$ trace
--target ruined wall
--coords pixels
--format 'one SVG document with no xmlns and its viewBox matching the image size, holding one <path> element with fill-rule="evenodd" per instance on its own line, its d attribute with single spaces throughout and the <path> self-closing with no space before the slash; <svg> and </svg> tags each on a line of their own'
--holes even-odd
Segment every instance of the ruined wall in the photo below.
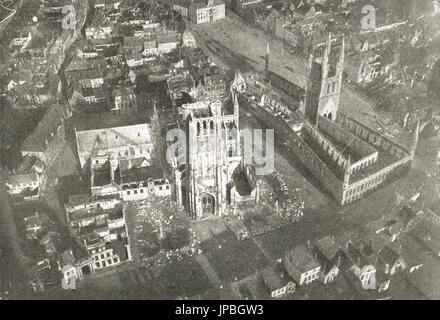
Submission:
<svg viewBox="0 0 440 320">
<path fill-rule="evenodd" d="M 320 160 L 318 156 L 294 131 L 280 116 L 276 116 L 264 108 L 253 102 L 240 104 L 244 107 L 259 121 L 265 124 L 266 128 L 274 128 L 276 136 L 288 142 L 287 146 L 290 152 L 295 155 L 309 171 L 320 183 L 323 189 L 328 192 L 340 203 L 342 199 L 342 183 L 326 165 Z"/>
<path fill-rule="evenodd" d="M 346 145 L 350 145 L 351 149 L 365 157 L 377 152 L 375 148 L 365 142 L 351 133 L 332 122 L 322 117 L 321 117 L 318 125 L 318 129 L 323 132 L 334 138 L 342 144 Z"/>
<path fill-rule="evenodd" d="M 350 132 L 354 135 L 367 142 L 375 146 L 379 149 L 397 157 L 402 158 L 410 154 L 408 149 L 389 139 L 383 136 L 379 133 L 357 121 L 353 119 L 342 113 L 338 113 L 338 117 L 335 122 L 337 123 Z"/>
<path fill-rule="evenodd" d="M 350 203 L 363 197 L 367 193 L 376 189 L 387 180 L 404 173 L 408 168 L 409 170 L 412 160 L 412 156 L 406 156 L 398 161 L 361 180 L 355 182 L 350 184 L 343 193 L 342 204 Z"/>
<path fill-rule="evenodd" d="M 325 152 L 338 168 L 343 168 L 346 166 L 347 160 L 342 154 L 342 153 L 337 150 L 327 138 L 322 135 L 319 131 L 312 126 L 306 123 L 302 129 L 309 135 L 309 137 L 313 140 L 321 147 L 323 152 Z"/>
<path fill-rule="evenodd" d="M 271 85 L 272 85 L 279 89 L 290 96 L 291 97 L 299 101 L 303 101 L 304 99 L 305 94 L 305 90 L 302 88 L 285 79 L 271 71 L 266 72 L 266 81 L 269 81 Z"/>
</svg>

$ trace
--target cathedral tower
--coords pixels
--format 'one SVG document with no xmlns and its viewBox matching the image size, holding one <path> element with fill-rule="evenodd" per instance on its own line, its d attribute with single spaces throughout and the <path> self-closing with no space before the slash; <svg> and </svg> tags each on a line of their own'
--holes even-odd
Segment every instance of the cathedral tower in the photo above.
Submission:
<svg viewBox="0 0 440 320">
<path fill-rule="evenodd" d="M 314 59 L 313 55 L 311 55 L 309 63 L 310 65 L 310 72 L 306 88 L 304 106 L 304 113 L 306 117 L 312 125 L 317 125 L 318 118 L 318 114 L 320 99 L 320 95 L 322 84 L 322 68 L 321 64 Z"/>
<path fill-rule="evenodd" d="M 332 62 L 332 42 L 331 35 L 330 33 L 322 61 L 322 77 L 321 90 L 319 98 L 319 105 L 318 114 L 327 118 L 330 120 L 335 120 L 337 116 L 337 112 L 339 107 L 342 84 L 344 66 L 345 52 L 345 38 L 342 42 L 339 58 L 335 66 Z"/>
</svg>

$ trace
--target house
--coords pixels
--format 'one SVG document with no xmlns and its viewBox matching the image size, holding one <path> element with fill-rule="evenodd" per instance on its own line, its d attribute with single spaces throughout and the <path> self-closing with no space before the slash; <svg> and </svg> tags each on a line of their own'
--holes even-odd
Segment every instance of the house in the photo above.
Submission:
<svg viewBox="0 0 440 320">
<path fill-rule="evenodd" d="M 24 220 L 26 235 L 29 240 L 36 239 L 45 231 L 48 231 L 53 228 L 55 224 L 54 223 L 45 213 L 41 214 L 40 215 L 37 211 L 35 214 L 29 217 L 24 218 Z"/>
<path fill-rule="evenodd" d="M 157 44 L 158 52 L 162 54 L 170 53 L 173 50 L 177 48 L 181 41 L 181 35 L 178 33 L 168 33 L 170 34 L 159 35 L 157 38 Z"/>
<path fill-rule="evenodd" d="M 347 243 L 347 248 L 346 252 L 348 257 L 352 263 L 351 270 L 361 283 L 363 288 L 368 289 L 376 289 L 375 277 L 376 275 L 376 267 L 372 264 L 375 264 L 368 258 L 371 256 L 368 256 L 362 252 L 364 248 L 367 249 L 363 243 L 357 243 L 356 245 L 351 242 Z"/>
<path fill-rule="evenodd" d="M 182 37 L 182 46 L 194 49 L 197 48 L 197 43 L 195 38 L 192 32 L 187 29 L 183 34 Z"/>
<path fill-rule="evenodd" d="M 194 84 L 193 78 L 189 72 L 184 72 L 186 73 L 180 73 L 170 76 L 167 80 L 167 86 L 170 97 L 173 102 L 177 99 L 181 98 L 183 92 L 189 93 L 192 89 Z"/>
<path fill-rule="evenodd" d="M 128 52 L 141 53 L 143 50 L 144 42 L 143 38 L 138 37 L 134 37 L 126 36 L 124 37 L 123 38 L 123 42 L 125 51 Z"/>
<path fill-rule="evenodd" d="M 100 25 L 99 25 L 95 23 L 90 26 L 85 28 L 85 35 L 87 40 L 98 39 L 108 39 L 113 37 L 114 33 L 113 30 L 114 32 L 113 24 L 109 23 L 104 23 L 104 22 Z"/>
<path fill-rule="evenodd" d="M 319 276 L 321 267 L 310 251 L 306 247 L 302 246 L 298 246 L 293 249 L 288 251 L 287 251 L 283 260 L 284 265 L 289 275 L 294 279 L 297 284 L 301 286 L 305 284 L 307 285 L 319 279 Z"/>
<path fill-rule="evenodd" d="M 69 78 L 70 77 L 75 73 L 75 71 L 98 70 L 102 70 L 106 68 L 108 64 L 107 63 L 103 58 L 82 59 L 77 56 L 75 56 L 72 60 L 67 67 L 65 71 Z M 82 78 L 80 77 L 76 77 L 80 79 Z"/>
<path fill-rule="evenodd" d="M 196 0 L 191 3 L 188 10 L 189 18 L 191 22 L 195 24 L 212 23 L 220 20 L 225 19 L 225 3 L 221 0 Z"/>
<path fill-rule="evenodd" d="M 104 79 L 102 71 L 98 69 L 89 69 L 85 70 L 75 70 L 74 72 L 70 72 L 69 79 L 69 84 L 73 83 L 78 84 L 83 88 L 91 88 L 93 89 L 102 87 L 104 83 Z"/>
<path fill-rule="evenodd" d="M 55 254 L 57 252 L 60 241 L 61 234 L 57 233 L 57 232 L 49 231 L 47 234 L 40 239 L 39 244 L 44 247 L 46 253 L 49 255 Z"/>
<path fill-rule="evenodd" d="M 159 54 L 159 50 L 157 44 L 157 40 L 155 39 L 152 39 L 144 41 L 143 51 L 142 54 L 147 57 L 156 56 Z"/>
<path fill-rule="evenodd" d="M 428 209 L 424 215 L 425 218 L 435 224 L 439 226 L 440 226 L 440 200 L 430 205 Z"/>
<path fill-rule="evenodd" d="M 137 111 L 137 101 L 135 93 L 133 87 L 122 87 L 113 90 L 112 95 L 114 99 L 114 106 L 111 110 L 111 112 L 115 113 L 128 112 Z"/>
<path fill-rule="evenodd" d="M 91 59 L 98 58 L 99 56 L 99 52 L 98 52 L 93 48 L 89 48 L 79 49 L 80 48 L 76 49 L 76 56 L 81 59 Z"/>
<path fill-rule="evenodd" d="M 388 246 L 385 246 L 382 250 L 378 252 L 378 258 L 377 267 L 381 269 L 384 273 L 384 274 L 392 276 L 397 272 L 405 267 L 405 265 L 404 261 L 397 252 L 396 252 Z"/>
<path fill-rule="evenodd" d="M 102 223 L 109 220 L 115 221 L 116 219 L 109 218 L 111 213 L 119 214 L 119 218 L 122 217 L 120 213 L 121 212 L 116 210 L 121 203 L 121 199 L 117 196 L 101 197 L 95 197 L 88 195 L 77 195 L 73 196 L 70 196 L 67 204 L 65 204 L 67 220 L 72 230 L 75 230 L 86 227 L 90 225 Z"/>
<path fill-rule="evenodd" d="M 29 44 L 32 39 L 32 35 L 30 31 L 26 32 L 22 32 L 24 33 L 18 35 L 17 37 L 13 38 L 9 46 L 11 49 L 18 48 L 16 47 L 20 48 L 24 47 L 28 44 Z"/>
<path fill-rule="evenodd" d="M 408 206 L 404 206 L 398 213 L 397 215 L 399 219 L 403 226 L 403 230 L 408 230 L 415 226 L 418 220 L 418 217 L 419 213 L 416 214 L 414 210 Z M 426 213 L 422 216 L 426 217 Z"/>
<path fill-rule="evenodd" d="M 262 4 L 263 0 L 235 0 L 235 7 L 237 11 L 238 12 L 254 9 Z"/>
<path fill-rule="evenodd" d="M 339 273 L 338 263 L 340 263 L 340 255 L 342 251 L 338 244 L 337 245 L 332 236 L 328 236 L 321 239 L 317 240 L 315 247 L 313 249 L 313 253 L 316 259 L 319 263 L 321 267 L 321 276 L 324 283 L 325 284 L 331 283 L 335 280 Z"/>
<path fill-rule="evenodd" d="M 77 195 L 71 195 L 68 201 L 65 205 L 67 215 L 67 219 L 70 223 L 70 215 L 77 211 L 87 211 L 96 209 L 100 208 L 104 210 L 113 209 L 122 201 L 117 197 L 104 197 L 96 198 L 86 194 L 81 194 Z M 90 223 L 86 218 L 86 222 L 80 223 L 83 226 L 93 222 L 93 219 Z"/>
<path fill-rule="evenodd" d="M 385 242 L 389 243 L 395 241 L 404 230 L 404 226 L 400 219 L 391 215 L 385 215 L 380 218 L 369 222 L 366 226 L 366 230 L 373 240 L 377 235 L 381 235 Z"/>
<path fill-rule="evenodd" d="M 104 103 L 106 102 L 108 98 L 105 92 L 102 88 L 82 88 L 80 93 L 76 91 L 75 96 L 71 96 L 73 100 L 76 96 L 77 97 L 81 100 L 85 101 L 88 104 L 97 104 Z"/>
<path fill-rule="evenodd" d="M 421 246 L 420 242 L 416 241 L 413 236 L 409 234 L 406 234 L 400 238 L 400 247 L 399 253 L 404 262 L 405 266 L 405 270 L 410 273 L 416 272 L 424 266 L 426 261 L 420 253 L 424 251 L 424 250 Z"/>
<path fill-rule="evenodd" d="M 288 274 L 284 267 L 281 263 L 276 263 L 275 265 L 271 265 L 262 270 L 260 273 L 264 283 L 266 285 L 272 299 L 273 298 L 279 298 L 287 294 L 291 294 L 295 292 L 295 284 L 292 278 Z"/>
<path fill-rule="evenodd" d="M 72 115 L 71 107 L 67 104 L 60 105 L 58 104 L 50 107 L 42 119 L 31 134 L 24 141 L 21 146 L 21 153 L 23 157 L 34 156 L 47 164 L 51 162 L 57 154 L 65 140 L 65 121 L 69 119 Z"/>
<path fill-rule="evenodd" d="M 58 263 L 59 269 L 63 276 L 64 285 L 75 290 L 76 286 L 76 282 L 82 279 L 86 275 L 90 275 L 93 271 L 93 259 L 86 256 L 83 252 L 76 250 L 75 253 L 72 249 L 68 249 L 61 253 L 59 257 Z"/>
<path fill-rule="evenodd" d="M 122 189 L 122 197 L 124 201 L 143 200 L 150 196 L 155 196 L 164 197 L 171 196 L 171 189 L 170 182 L 164 177 L 162 168 L 155 166 L 151 166 L 146 158 L 132 158 L 130 159 L 122 159 L 119 161 L 120 185 Z"/>
<path fill-rule="evenodd" d="M 118 0 L 93 0 L 92 3 L 93 7 L 98 10 L 108 10 L 112 9 L 115 10 L 119 10 L 120 5 L 122 1 Z"/>
<path fill-rule="evenodd" d="M 9 194 L 13 196 L 23 196 L 25 201 L 27 201 L 39 199 L 40 193 L 40 179 L 36 171 L 28 173 L 13 174 L 9 176 L 6 183 L 7 189 Z"/>
<path fill-rule="evenodd" d="M 76 137 L 78 154 L 82 169 L 89 161 L 91 156 L 101 156 L 110 155 L 116 158 L 123 158 L 144 157 L 150 160 L 150 155 L 153 148 L 153 143 L 150 134 L 150 124 L 140 124 L 129 126 L 99 129 L 84 131 L 76 131 Z"/>
<path fill-rule="evenodd" d="M 345 66 L 345 71 L 348 76 L 349 80 L 354 83 L 364 85 L 372 82 L 381 75 L 385 74 L 385 70 L 381 66 L 380 55 L 370 50 L 365 53 L 353 55 L 348 57 L 347 62 Z"/>
<path fill-rule="evenodd" d="M 173 10 L 179 13 L 182 17 L 183 18 L 188 19 L 189 17 L 189 8 L 191 4 L 192 1 L 190 0 L 178 0 L 173 3 Z"/>
<path fill-rule="evenodd" d="M 87 257 L 89 272 L 93 272 L 98 269 L 117 265 L 124 261 L 130 259 L 130 252 L 125 224 L 125 216 L 124 209 L 118 197 L 114 197 L 96 198 L 83 196 L 79 196 L 69 200 L 66 209 L 67 219 L 72 236 L 76 239 L 77 243 L 87 252 Z"/>
</svg>

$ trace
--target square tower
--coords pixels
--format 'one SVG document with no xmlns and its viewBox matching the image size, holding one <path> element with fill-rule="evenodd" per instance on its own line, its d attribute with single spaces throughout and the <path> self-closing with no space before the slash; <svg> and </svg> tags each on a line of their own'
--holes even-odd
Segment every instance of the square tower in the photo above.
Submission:
<svg viewBox="0 0 440 320">
<path fill-rule="evenodd" d="M 344 64 L 345 54 L 345 39 L 342 40 L 342 44 L 338 61 L 335 64 L 331 62 L 332 46 L 332 40 L 330 34 L 324 53 L 322 61 L 322 76 L 321 91 L 319 97 L 319 107 L 318 114 L 332 121 L 336 119 L 339 106 L 342 84 Z"/>
<path fill-rule="evenodd" d="M 214 101 L 207 100 L 188 104 L 182 106 L 182 114 L 185 128 L 186 142 L 186 164 L 180 176 L 180 186 L 176 187 L 177 199 L 181 198 L 181 204 L 186 208 L 193 219 L 200 219 L 212 216 L 222 216 L 227 205 L 230 201 L 233 182 L 232 177 L 241 160 L 240 147 L 240 138 L 238 124 L 238 107 L 234 107 L 234 112 L 230 114 L 224 114 L 222 102 L 218 100 Z M 235 100 L 234 104 L 239 102 Z"/>
</svg>

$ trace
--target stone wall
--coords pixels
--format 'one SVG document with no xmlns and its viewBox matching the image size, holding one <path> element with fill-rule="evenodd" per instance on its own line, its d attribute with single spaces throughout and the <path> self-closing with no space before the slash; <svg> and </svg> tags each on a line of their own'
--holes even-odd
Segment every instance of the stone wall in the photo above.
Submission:
<svg viewBox="0 0 440 320">
<path fill-rule="evenodd" d="M 345 129 L 361 139 L 375 146 L 381 150 L 386 152 L 399 158 L 403 158 L 410 154 L 409 150 L 395 142 L 394 142 L 377 132 L 354 119 L 350 118 L 346 115 L 342 113 L 338 113 L 338 117 L 335 121 Z"/>
<path fill-rule="evenodd" d="M 246 106 L 249 112 L 259 121 L 265 124 L 266 127 L 275 129 L 275 135 L 280 138 L 288 142 L 287 147 L 292 154 L 301 161 L 302 165 L 319 181 L 323 189 L 332 195 L 338 202 L 342 201 L 342 183 L 330 169 L 321 161 L 319 157 L 287 123 L 280 116 L 276 116 L 264 108 L 253 102 L 241 103 L 241 106 L 245 107 Z"/>
<path fill-rule="evenodd" d="M 268 128 L 274 128 L 277 137 L 287 142 L 287 147 L 294 157 L 298 158 L 302 164 L 319 182 L 323 189 L 335 198 L 338 203 L 342 205 L 350 203 L 361 198 L 368 193 L 376 189 L 384 182 L 405 173 L 410 166 L 413 158 L 405 148 L 343 114 L 339 116 L 337 122 L 344 128 L 338 128 L 339 137 L 347 144 L 349 139 L 353 139 L 356 143 L 355 148 L 367 156 L 350 166 L 350 172 L 353 173 L 377 162 L 380 151 L 396 157 L 396 161 L 382 168 L 378 168 L 377 172 L 366 174 L 365 178 L 357 180 L 351 178 L 344 182 L 341 175 L 338 179 L 338 172 L 334 172 L 322 161 L 320 157 L 288 123 L 270 107 L 264 107 L 253 101 L 242 101 L 241 105 L 249 111 L 254 117 Z M 327 139 L 308 123 L 306 119 L 298 115 L 298 119 L 303 122 L 302 134 L 307 134 L 314 138 L 317 143 L 322 146 L 324 152 L 331 156 L 336 166 L 342 169 L 347 165 L 347 160 Z M 336 124 L 324 122 L 320 125 L 325 130 L 333 130 Z M 377 146 L 380 150 L 376 150 L 373 146 Z"/>
</svg>

